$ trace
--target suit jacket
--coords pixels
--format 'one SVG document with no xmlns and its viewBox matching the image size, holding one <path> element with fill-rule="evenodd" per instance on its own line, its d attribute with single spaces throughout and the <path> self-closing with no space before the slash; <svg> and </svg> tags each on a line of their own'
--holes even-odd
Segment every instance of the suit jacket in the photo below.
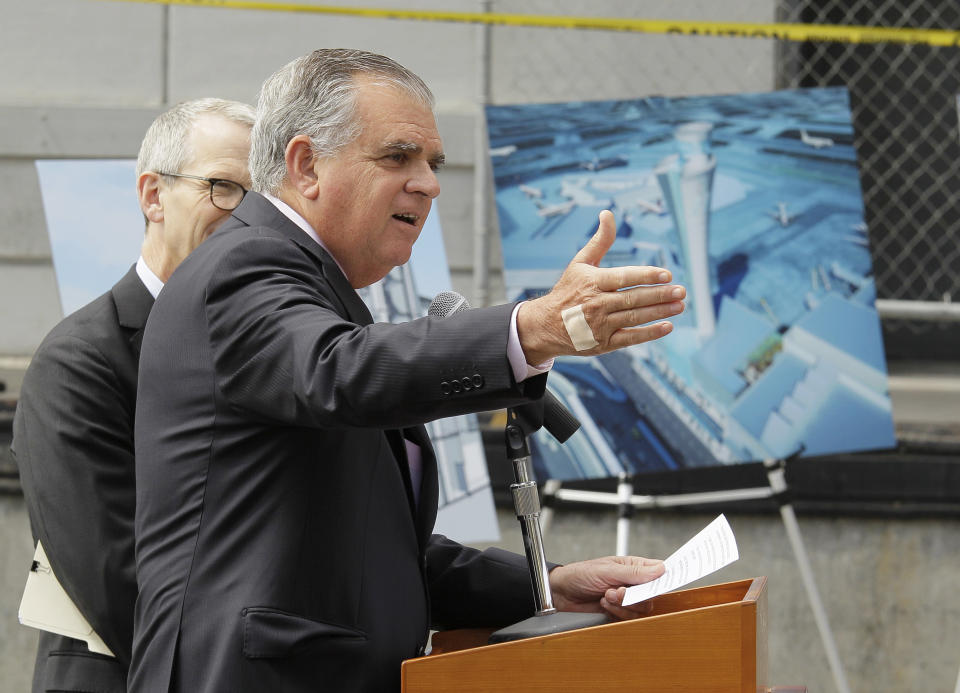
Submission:
<svg viewBox="0 0 960 693">
<path fill-rule="evenodd" d="M 511 305 L 442 319 L 426 318 L 400 325 L 377 324 L 330 256 L 268 201 L 251 192 L 229 220 L 178 267 L 155 304 L 145 331 L 136 422 L 138 598 L 130 691 L 278 691 L 386 691 L 399 689 L 400 662 L 423 651 L 430 626 L 505 625 L 532 615 L 534 603 L 525 559 L 501 550 L 477 551 L 432 534 L 438 495 L 436 460 L 422 424 L 438 417 L 499 408 L 541 397 L 546 376 L 518 385 L 510 372 L 506 352 Z M 419 443 L 424 454 L 419 504 L 414 503 L 403 438 Z"/>
<path fill-rule="evenodd" d="M 123 692 L 131 655 L 134 607 L 136 596 L 133 533 L 135 492 L 133 430 L 140 340 L 153 300 L 133 268 L 108 292 L 63 320 L 48 334 L 36 352 L 25 375 L 14 421 L 13 449 L 19 470 L 34 537 L 42 542 L 57 577 L 71 598 L 117 658 L 92 654 L 83 642 L 41 631 L 32 690 Z"/>
</svg>

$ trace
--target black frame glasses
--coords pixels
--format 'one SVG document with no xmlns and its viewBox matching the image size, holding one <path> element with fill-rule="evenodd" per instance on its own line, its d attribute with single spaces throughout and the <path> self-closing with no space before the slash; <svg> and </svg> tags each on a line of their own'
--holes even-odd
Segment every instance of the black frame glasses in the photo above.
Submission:
<svg viewBox="0 0 960 693">
<path fill-rule="evenodd" d="M 185 178 L 204 181 L 210 184 L 209 193 L 211 203 L 216 207 L 224 211 L 232 211 L 237 208 L 242 201 L 248 191 L 244 186 L 232 180 L 220 178 L 213 178 L 195 175 L 178 173 L 168 173 L 158 172 L 158 175 L 167 176 L 177 178 Z M 234 205 L 230 206 L 223 205 L 231 203 L 223 203 L 223 198 L 230 199 L 236 194 L 236 189 L 242 192 Z M 221 192 L 220 195 L 221 202 L 219 205 L 214 194 L 219 186 Z"/>
</svg>

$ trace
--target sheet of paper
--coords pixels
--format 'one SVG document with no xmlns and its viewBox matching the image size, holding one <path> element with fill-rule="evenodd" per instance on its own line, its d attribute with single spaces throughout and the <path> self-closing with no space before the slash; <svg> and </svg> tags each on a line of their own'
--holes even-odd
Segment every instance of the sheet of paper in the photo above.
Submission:
<svg viewBox="0 0 960 693">
<path fill-rule="evenodd" d="M 75 605 L 54 574 L 42 545 L 38 540 L 33 565 L 29 572 L 18 614 L 20 624 L 85 641 L 90 651 L 110 656 L 114 655 Z"/>
<path fill-rule="evenodd" d="M 662 576 L 651 582 L 627 588 L 623 606 L 634 604 L 678 588 L 716 571 L 738 559 L 738 551 L 733 533 L 724 515 L 721 514 L 711 523 L 664 561 L 666 571 Z"/>
</svg>

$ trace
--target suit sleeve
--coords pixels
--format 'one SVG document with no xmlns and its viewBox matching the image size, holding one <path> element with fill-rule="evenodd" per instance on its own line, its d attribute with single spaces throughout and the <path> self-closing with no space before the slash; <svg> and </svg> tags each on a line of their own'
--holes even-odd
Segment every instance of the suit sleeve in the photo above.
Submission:
<svg viewBox="0 0 960 693">
<path fill-rule="evenodd" d="M 105 356 L 88 343 L 72 337 L 60 337 L 42 346 L 33 359 L 22 386 L 14 427 L 14 450 L 36 539 L 42 541 L 57 577 L 73 601 L 121 662 L 130 662 L 134 605 L 136 597 L 133 527 L 134 505 L 133 405 Z"/>
<path fill-rule="evenodd" d="M 383 323 L 362 325 L 351 319 L 341 297 L 323 275 L 323 266 L 287 240 L 254 236 L 233 248 L 214 268 L 207 287 L 205 308 L 219 389 L 232 404 L 256 417 L 273 422 L 320 427 L 361 427 L 394 428 L 420 424 L 439 417 L 505 407 L 542 396 L 546 377 L 515 383 L 506 355 L 511 305 L 478 310 L 444 319 L 424 318 L 399 325 Z M 456 380 L 457 389 L 443 386 Z M 470 388 L 458 385 L 469 380 Z"/>
<path fill-rule="evenodd" d="M 433 628 L 442 629 L 477 627 L 502 627 L 533 616 L 536 608 L 528 564 L 524 556 L 494 547 L 482 551 L 464 546 L 441 535 L 432 535 L 427 550 L 427 575 L 431 598 L 431 619 Z"/>
</svg>

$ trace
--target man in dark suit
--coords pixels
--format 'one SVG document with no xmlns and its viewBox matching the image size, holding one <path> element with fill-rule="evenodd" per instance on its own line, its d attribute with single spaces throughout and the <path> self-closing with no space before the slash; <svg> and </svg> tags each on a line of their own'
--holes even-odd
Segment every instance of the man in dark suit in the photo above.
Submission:
<svg viewBox="0 0 960 693">
<path fill-rule="evenodd" d="M 134 457 L 133 434 L 139 353 L 144 326 L 158 291 L 184 257 L 216 228 L 241 201 L 249 181 L 247 161 L 254 112 L 249 105 L 217 99 L 203 99 L 180 104 L 160 115 L 146 132 L 137 163 L 137 192 L 147 226 L 140 259 L 112 289 L 65 319 L 43 340 L 26 372 L 15 417 L 13 446 L 35 539 L 41 541 L 57 579 L 115 657 L 91 653 L 84 642 L 41 630 L 33 684 L 33 691 L 94 691 L 110 693 L 125 691 L 133 637 L 133 612 L 137 593 L 134 558 Z"/>
<path fill-rule="evenodd" d="M 599 234 L 580 252 L 551 293 L 537 300 L 400 324 L 376 324 L 354 290 L 372 283 L 406 261 L 439 189 L 436 170 L 444 160 L 428 88 L 418 77 L 389 59 L 360 51 L 321 50 L 294 61 L 265 82 L 250 147 L 253 189 L 227 223 L 186 260 L 160 296 L 145 330 L 136 427 L 138 597 L 130 690 L 140 692 L 285 691 L 385 691 L 398 689 L 401 660 L 422 653 L 430 627 L 505 625 L 533 615 L 534 603 L 525 558 L 496 549 L 479 552 L 432 533 L 438 494 L 435 456 L 422 424 L 435 418 L 526 403 L 542 396 L 551 359 L 560 354 L 597 353 L 665 335 L 670 323 L 643 324 L 680 313 L 683 288 L 664 285 L 670 275 L 659 268 L 597 268 L 616 233 L 611 214 L 604 213 Z M 549 576 L 555 603 L 560 610 L 631 612 L 620 605 L 624 587 L 662 575 L 661 562 L 627 556 L 554 567 Z M 578 308 L 596 344 L 579 352 L 560 317 L 565 308 Z"/>
</svg>

